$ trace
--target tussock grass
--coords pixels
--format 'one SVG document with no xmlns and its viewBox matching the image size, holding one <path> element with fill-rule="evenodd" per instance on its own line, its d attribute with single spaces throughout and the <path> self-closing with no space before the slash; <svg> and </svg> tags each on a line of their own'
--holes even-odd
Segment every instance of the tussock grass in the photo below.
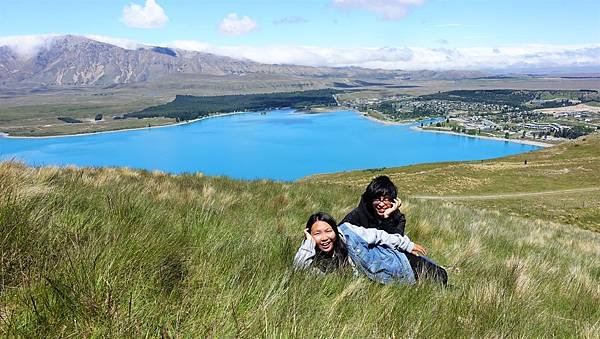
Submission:
<svg viewBox="0 0 600 339">
<path fill-rule="evenodd" d="M 30 168 L 13 162 L 0 163 L 0 335 L 35 337 L 59 336 L 290 337 L 456 337 L 486 337 L 597 336 L 600 316 L 600 234 L 549 222 L 533 221 L 446 203 L 405 199 L 409 236 L 429 248 L 434 260 L 448 267 L 451 285 L 447 290 L 425 282 L 414 286 L 385 286 L 342 272 L 321 277 L 291 270 L 291 260 L 301 240 L 303 226 L 309 214 L 318 210 L 329 211 L 339 219 L 355 205 L 363 187 L 305 182 L 288 184 L 265 181 L 241 181 L 197 175 L 171 175 L 126 169 L 62 168 Z"/>
<path fill-rule="evenodd" d="M 396 168 L 375 169 L 359 171 L 311 176 L 303 180 L 324 185 L 343 185 L 358 189 L 364 188 L 376 175 L 388 175 L 398 187 L 399 191 L 408 196 L 451 196 L 446 200 L 475 209 L 485 209 L 493 213 L 497 211 L 509 215 L 552 222 L 557 222 L 600 232 L 600 133 L 596 133 L 540 150 L 496 159 L 464 162 L 438 163 L 415 165 Z M 566 191 L 561 193 L 511 197 L 507 195 L 518 193 L 542 193 L 549 191 Z M 477 199 L 477 196 L 505 195 L 496 199 Z M 467 200 L 452 200 L 457 196 L 473 197 Z M 585 192 L 567 192 L 574 189 L 585 189 L 590 190 Z"/>
</svg>

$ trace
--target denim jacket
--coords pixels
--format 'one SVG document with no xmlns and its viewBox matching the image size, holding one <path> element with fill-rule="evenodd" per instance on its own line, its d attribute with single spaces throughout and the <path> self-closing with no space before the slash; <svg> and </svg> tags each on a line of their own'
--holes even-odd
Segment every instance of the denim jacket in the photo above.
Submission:
<svg viewBox="0 0 600 339">
<path fill-rule="evenodd" d="M 402 236 L 398 234 L 389 234 L 381 230 L 364 228 L 347 223 L 343 223 L 338 228 L 341 240 L 345 243 L 348 251 L 348 256 L 355 270 L 366 275 L 371 279 L 380 283 L 387 284 L 396 282 L 398 283 L 415 284 L 415 277 L 407 257 L 400 250 L 411 252 L 415 244 L 406 236 Z M 294 265 L 299 268 L 309 268 L 316 254 L 315 244 L 312 239 L 304 240 L 294 259 Z"/>
</svg>

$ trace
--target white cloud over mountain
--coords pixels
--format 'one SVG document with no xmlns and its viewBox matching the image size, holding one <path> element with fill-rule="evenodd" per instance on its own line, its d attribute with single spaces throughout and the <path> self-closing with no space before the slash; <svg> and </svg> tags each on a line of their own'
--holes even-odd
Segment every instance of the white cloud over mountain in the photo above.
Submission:
<svg viewBox="0 0 600 339">
<path fill-rule="evenodd" d="M 600 43 L 572 45 L 548 45 L 536 44 L 507 47 L 487 47 L 453 48 L 442 46 L 438 48 L 410 47 L 381 47 L 343 48 L 308 46 L 220 46 L 193 40 L 179 40 L 160 44 L 173 48 L 210 53 L 271 64 L 291 64 L 313 66 L 354 66 L 372 68 L 414 70 L 426 69 L 435 70 L 499 70 L 504 72 L 519 71 L 533 71 L 537 69 L 562 68 L 567 69 L 584 68 L 600 70 Z M 45 35 L 13 36 L 0 37 L 0 46 L 7 46 L 16 53 L 25 57 L 31 57 L 41 48 L 47 47 L 57 35 L 49 34 Z M 97 35 L 85 35 L 89 38 L 128 49 L 135 49 L 153 44 L 143 44 L 131 40 Z"/>
<path fill-rule="evenodd" d="M 147 29 L 154 28 L 159 28 L 165 25 L 169 20 L 162 7 L 154 0 L 146 0 L 146 1 L 143 7 L 141 5 L 133 3 L 124 7 L 123 12 L 122 20 L 124 24 L 130 27 Z"/>
<path fill-rule="evenodd" d="M 313 66 L 354 66 L 371 68 L 415 70 L 423 69 L 438 70 L 477 70 L 494 69 L 510 71 L 512 69 L 529 69 L 595 67 L 600 69 L 600 44 L 574 45 L 527 45 L 498 48 L 488 47 L 454 48 L 393 47 L 371 48 L 336 48 L 305 46 L 277 46 L 263 47 L 241 46 L 218 46 L 192 41 L 179 42 L 168 44 L 172 47 L 205 52 L 252 60 L 257 62 L 275 64 L 293 64 Z"/>
<path fill-rule="evenodd" d="M 63 36 L 58 34 L 44 34 L 42 35 L 30 35 L 10 36 L 0 37 L 0 46 L 7 46 L 15 53 L 20 56 L 26 58 L 32 57 L 43 48 L 48 48 L 55 38 Z M 82 35 L 86 38 L 120 47 L 125 49 L 134 50 L 147 45 L 128 39 L 111 37 L 102 35 L 91 35 Z M 199 45 L 193 45 L 196 47 Z"/>
<path fill-rule="evenodd" d="M 225 34 L 230 35 L 243 35 L 255 30 L 257 27 L 257 23 L 248 16 L 244 16 L 240 17 L 237 13 L 230 13 L 223 19 L 219 25 L 219 31 Z"/>
<path fill-rule="evenodd" d="M 387 20 L 398 20 L 406 15 L 411 7 L 421 5 L 426 0 L 333 0 L 332 2 L 335 7 L 342 9 L 364 10 L 373 12 L 377 14 L 381 17 Z"/>
<path fill-rule="evenodd" d="M 31 57 L 35 55 L 40 49 L 46 47 L 51 43 L 52 39 L 59 35 L 53 34 L 45 34 L 43 35 L 32 35 L 10 36 L 0 37 L 0 46 L 6 46 L 10 48 L 13 52 L 23 57 Z"/>
<path fill-rule="evenodd" d="M 84 35 L 84 37 L 97 41 L 117 46 L 125 49 L 134 50 L 147 45 L 140 43 L 133 40 L 121 38 L 117 38 L 101 35 L 95 35 Z"/>
</svg>

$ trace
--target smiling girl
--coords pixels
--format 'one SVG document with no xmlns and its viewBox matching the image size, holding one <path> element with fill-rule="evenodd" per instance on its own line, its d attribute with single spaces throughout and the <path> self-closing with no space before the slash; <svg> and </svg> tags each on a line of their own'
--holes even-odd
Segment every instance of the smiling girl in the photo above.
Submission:
<svg viewBox="0 0 600 339">
<path fill-rule="evenodd" d="M 305 238 L 294 259 L 294 265 L 298 268 L 313 268 L 320 272 L 325 273 L 347 267 L 351 267 L 364 274 L 373 280 L 385 284 L 395 282 L 413 284 L 416 280 L 414 273 L 407 258 L 400 250 L 419 255 L 425 255 L 425 249 L 411 241 L 408 237 L 397 234 L 389 234 L 383 231 L 375 229 L 368 229 L 347 223 L 343 223 L 338 227 L 334 219 L 326 213 L 320 212 L 310 216 L 304 229 Z"/>
</svg>

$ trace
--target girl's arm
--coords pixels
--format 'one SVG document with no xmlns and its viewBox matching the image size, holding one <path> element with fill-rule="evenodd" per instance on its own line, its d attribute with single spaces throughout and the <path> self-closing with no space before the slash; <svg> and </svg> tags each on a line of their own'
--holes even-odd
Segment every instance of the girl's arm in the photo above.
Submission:
<svg viewBox="0 0 600 339">
<path fill-rule="evenodd" d="M 390 234 L 384 231 L 371 228 L 366 228 L 358 226 L 353 225 L 349 223 L 344 223 L 351 231 L 365 240 L 368 244 L 373 245 L 380 245 L 402 250 L 409 252 L 413 252 L 415 245 L 407 236 L 403 236 L 399 234 Z"/>
<path fill-rule="evenodd" d="M 313 261 L 316 254 L 315 245 L 314 241 L 311 236 L 303 241 L 294 258 L 294 267 L 300 269 L 304 269 L 309 267 Z"/>
</svg>

